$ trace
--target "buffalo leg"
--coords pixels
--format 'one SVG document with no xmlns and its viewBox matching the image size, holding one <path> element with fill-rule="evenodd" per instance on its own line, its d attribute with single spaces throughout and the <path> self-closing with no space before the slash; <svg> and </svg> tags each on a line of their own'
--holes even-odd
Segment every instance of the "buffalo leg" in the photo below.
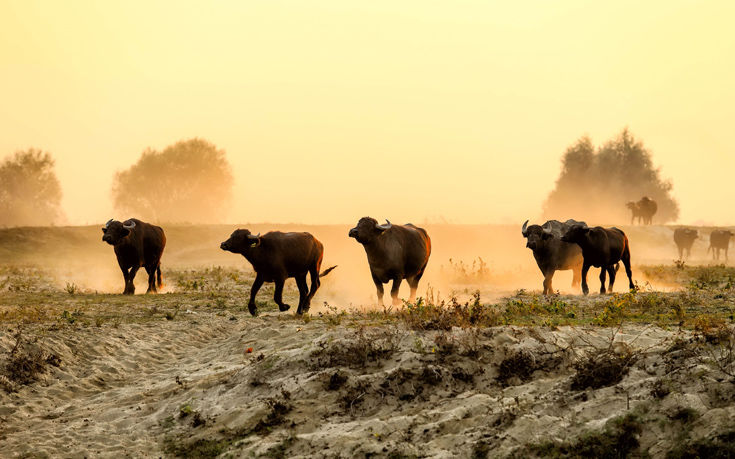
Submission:
<svg viewBox="0 0 735 459">
<path fill-rule="evenodd" d="M 314 265 L 309 271 L 311 279 L 311 286 L 310 290 L 308 294 L 307 303 L 307 310 L 310 303 L 316 292 L 320 286 L 319 271 L 319 265 Z"/>
<path fill-rule="evenodd" d="M 621 257 L 621 261 L 622 261 L 624 265 L 626 270 L 626 274 L 629 280 L 629 289 L 632 291 L 636 289 L 634 282 L 633 284 L 630 256 L 630 252 L 628 247 L 626 247 Z"/>
<path fill-rule="evenodd" d="M 407 283 L 409 284 L 410 290 L 410 295 L 409 300 L 410 302 L 414 302 L 416 298 L 416 294 L 420 277 L 421 276 L 415 276 L 407 279 Z"/>
<path fill-rule="evenodd" d="M 600 288 L 600 294 L 605 294 L 606 292 L 605 284 L 606 278 L 607 267 L 602 265 L 599 277 L 601 285 Z"/>
<path fill-rule="evenodd" d="M 155 278 L 156 271 L 156 267 L 154 266 L 146 266 L 145 268 L 148 275 L 148 287 L 146 293 L 157 293 Z"/>
<path fill-rule="evenodd" d="M 384 291 L 383 282 L 374 275 L 373 276 L 373 280 L 376 287 L 377 294 L 378 304 L 382 306 L 384 304 L 383 301 Z"/>
<path fill-rule="evenodd" d="M 616 270 L 615 265 L 611 265 L 607 267 L 607 271 L 609 278 L 609 282 L 607 291 L 610 293 L 614 292 L 613 291 L 614 285 L 616 277 Z"/>
<path fill-rule="evenodd" d="M 582 291 L 585 296 L 589 293 L 589 290 L 587 282 L 587 274 L 591 265 L 590 265 L 585 262 L 583 265 L 581 275 L 582 279 L 581 283 L 582 287 Z"/>
<path fill-rule="evenodd" d="M 121 294 L 128 294 L 129 283 L 128 279 L 129 273 L 128 275 L 129 269 L 121 266 L 121 270 L 124 278 L 124 290 Z"/>
<path fill-rule="evenodd" d="M 255 302 L 255 298 L 257 294 L 263 283 L 263 278 L 258 274 L 254 280 L 251 289 L 249 301 L 248 306 L 249 311 L 253 316 L 257 315 L 257 307 Z"/>
<path fill-rule="evenodd" d="M 546 295 L 553 294 L 552 280 L 553 278 L 554 272 L 552 269 L 551 271 L 544 273 L 543 290 L 543 294 Z"/>
<path fill-rule="evenodd" d="M 131 294 L 131 295 L 135 293 L 135 289 L 134 280 L 136 275 L 139 268 L 138 266 L 132 266 L 128 274 L 128 280 L 126 288 L 127 294 Z"/>
<path fill-rule="evenodd" d="M 400 299 L 399 301 L 398 296 L 400 285 L 403 279 L 399 278 L 395 278 L 392 285 L 391 292 L 390 292 L 392 300 L 392 304 L 395 306 L 400 305 Z"/>
<path fill-rule="evenodd" d="M 297 314 L 301 314 L 308 311 L 309 307 L 309 299 L 308 297 L 309 293 L 308 286 L 306 280 L 306 274 L 302 274 L 295 277 L 295 278 L 299 292 L 299 304 L 297 310 Z"/>
<path fill-rule="evenodd" d="M 282 301 L 282 295 L 285 279 L 276 279 L 275 282 L 274 300 L 279 307 L 279 310 L 282 312 L 286 311 L 290 309 L 290 305 L 286 304 Z"/>
<path fill-rule="evenodd" d="M 580 286 L 581 280 L 581 269 L 579 269 L 575 268 L 574 270 L 573 268 L 573 274 L 572 287 L 576 287 Z"/>
</svg>

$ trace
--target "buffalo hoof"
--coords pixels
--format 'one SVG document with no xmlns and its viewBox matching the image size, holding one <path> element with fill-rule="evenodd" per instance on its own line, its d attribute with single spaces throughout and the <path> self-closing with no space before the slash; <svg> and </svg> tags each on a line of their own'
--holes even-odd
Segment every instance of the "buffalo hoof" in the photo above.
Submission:
<svg viewBox="0 0 735 459">
<path fill-rule="evenodd" d="M 290 305 L 286 304 L 281 304 L 283 305 L 279 305 L 279 310 L 282 312 L 288 311 L 290 309 Z"/>
<path fill-rule="evenodd" d="M 254 305 L 248 305 L 248 309 L 251 315 L 253 316 L 257 316 L 258 314 L 257 307 Z"/>
</svg>

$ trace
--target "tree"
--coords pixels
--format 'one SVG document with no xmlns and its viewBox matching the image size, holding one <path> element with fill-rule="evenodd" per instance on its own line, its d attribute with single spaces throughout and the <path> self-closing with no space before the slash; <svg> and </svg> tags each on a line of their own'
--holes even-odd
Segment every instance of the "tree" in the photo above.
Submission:
<svg viewBox="0 0 735 459">
<path fill-rule="evenodd" d="M 653 220 L 664 223 L 677 220 L 679 213 L 678 202 L 671 196 L 672 184 L 660 177 L 660 170 L 654 167 L 650 152 L 626 128 L 617 136 L 594 151 L 594 147 L 589 137 L 583 137 L 567 149 L 562 158 L 562 169 L 554 190 L 549 195 L 544 205 L 544 218 L 564 220 L 571 218 L 585 220 L 589 223 L 620 223 L 630 221 L 630 212 L 625 205 L 628 201 L 637 201 L 644 196 L 648 196 L 658 204 L 658 210 Z"/>
<path fill-rule="evenodd" d="M 32 148 L 25 151 L 18 151 L 0 163 L 0 226 L 37 226 L 54 224 L 63 216 L 60 207 L 62 195 L 61 187 L 54 171 L 55 162 L 49 153 Z"/>
<path fill-rule="evenodd" d="M 218 150 L 215 145 L 203 139 L 195 138 L 189 140 L 179 141 L 160 152 L 147 148 L 136 163 L 127 170 L 116 173 L 113 183 L 112 192 L 115 208 L 126 214 L 125 218 L 133 216 L 156 222 L 208 222 L 219 221 L 226 215 L 232 196 L 233 178 L 230 165 L 226 158 L 224 150 Z"/>
</svg>

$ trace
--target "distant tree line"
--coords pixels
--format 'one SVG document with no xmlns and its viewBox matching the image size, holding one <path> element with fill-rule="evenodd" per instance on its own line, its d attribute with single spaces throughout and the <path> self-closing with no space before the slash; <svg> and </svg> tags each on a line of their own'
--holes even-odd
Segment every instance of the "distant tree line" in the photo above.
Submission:
<svg viewBox="0 0 735 459">
<path fill-rule="evenodd" d="M 654 167 L 650 152 L 644 147 L 643 143 L 632 135 L 628 129 L 624 129 L 620 134 L 596 149 L 589 137 L 582 137 L 567 149 L 562 157 L 562 167 L 554 189 L 549 194 L 543 209 L 545 218 L 563 220 L 570 218 L 585 220 L 589 223 L 620 224 L 627 222 L 630 218 L 630 211 L 625 207 L 628 201 L 637 201 L 645 195 L 657 202 L 658 209 L 653 221 L 664 223 L 677 220 L 679 215 L 679 205 L 671 194 L 672 188 L 671 182 L 661 178 L 660 169 Z"/>
<path fill-rule="evenodd" d="M 126 215 L 156 222 L 185 222 L 200 223 L 221 221 L 227 214 L 232 198 L 233 177 L 230 165 L 223 150 L 217 149 L 215 145 L 203 139 L 195 138 L 175 143 L 159 152 L 149 148 L 144 151 L 139 160 L 128 169 L 117 173 L 113 179 L 112 194 L 115 209 Z"/>
<path fill-rule="evenodd" d="M 0 226 L 43 226 L 57 223 L 62 216 L 61 206 L 62 192 L 59 181 L 54 171 L 54 161 L 49 153 L 32 148 L 27 150 L 17 152 L 3 160 L 0 164 Z"/>
<path fill-rule="evenodd" d="M 149 148 L 143 151 L 137 162 L 127 169 L 116 173 L 113 179 L 111 194 L 115 210 L 120 213 L 119 218 L 135 217 L 159 223 L 182 222 L 200 223 L 221 221 L 227 215 L 232 199 L 233 177 L 231 167 L 224 151 L 204 139 L 194 138 L 177 142 L 160 152 Z M 0 163 L 0 226 L 38 226 L 57 224 L 63 217 L 61 206 L 62 190 L 54 169 L 54 160 L 50 154 L 36 149 L 15 152 Z"/>
<path fill-rule="evenodd" d="M 114 177 L 111 192 L 114 207 L 120 218 L 136 217 L 154 222 L 187 222 L 196 223 L 220 221 L 227 216 L 232 198 L 233 178 L 231 167 L 224 150 L 203 139 L 195 138 L 180 141 L 160 151 L 148 148 L 130 168 L 117 172 Z M 658 203 L 658 211 L 653 220 L 660 223 L 678 220 L 679 206 L 671 195 L 672 183 L 661 178 L 659 169 L 654 167 L 650 152 L 627 129 L 596 149 L 589 137 L 582 137 L 567 149 L 562 158 L 562 170 L 544 205 L 545 218 L 564 220 L 568 218 L 583 219 L 591 223 L 624 223 L 631 217 L 625 203 L 647 196 Z M 17 152 L 0 163 L 0 226 L 45 225 L 57 223 L 63 216 L 61 209 L 62 191 L 54 170 L 54 161 L 50 154 L 35 148 Z"/>
</svg>

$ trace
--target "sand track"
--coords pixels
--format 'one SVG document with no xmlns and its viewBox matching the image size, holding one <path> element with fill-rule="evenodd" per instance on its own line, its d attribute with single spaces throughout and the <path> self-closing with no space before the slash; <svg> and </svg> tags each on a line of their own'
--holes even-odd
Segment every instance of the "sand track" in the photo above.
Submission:
<svg viewBox="0 0 735 459">
<path fill-rule="evenodd" d="M 640 442 L 654 457 L 664 454 L 681 434 L 679 424 L 666 425 L 677 410 L 690 407 L 699 417 L 685 429 L 693 437 L 716 433 L 718 427 L 735 423 L 735 391 L 731 382 L 700 361 L 685 358 L 672 367 L 670 350 L 673 340 L 689 335 L 650 326 L 630 325 L 615 335 L 615 346 L 642 354 L 620 383 L 598 389 L 570 390 L 573 361 L 590 349 L 610 346 L 613 328 L 531 328 L 503 327 L 445 332 L 412 331 L 392 323 L 370 324 L 347 318 L 337 326 L 319 318 L 307 322 L 286 314 L 268 313 L 253 319 L 243 313 L 220 315 L 202 312 L 149 323 L 53 330 L 40 334 L 39 345 L 60 356 L 62 363 L 33 384 L 12 394 L 0 393 L 0 457 L 35 456 L 64 457 L 155 457 L 206 451 L 210 455 L 227 452 L 237 457 L 261 456 L 338 457 L 387 456 L 392 453 L 422 457 L 468 456 L 479 450 L 491 451 L 491 458 L 512 455 L 530 443 L 571 438 L 604 428 L 606 421 L 630 413 L 644 413 L 649 425 Z M 531 356 L 538 368 L 527 377 L 512 377 L 501 384 L 501 362 L 522 351 Z M 651 397 L 652 386 L 663 379 L 675 389 L 659 401 Z M 12 345 L 10 332 L 0 338 L 3 351 Z M 543 359 L 554 357 L 553 364 L 543 367 Z"/>
</svg>

